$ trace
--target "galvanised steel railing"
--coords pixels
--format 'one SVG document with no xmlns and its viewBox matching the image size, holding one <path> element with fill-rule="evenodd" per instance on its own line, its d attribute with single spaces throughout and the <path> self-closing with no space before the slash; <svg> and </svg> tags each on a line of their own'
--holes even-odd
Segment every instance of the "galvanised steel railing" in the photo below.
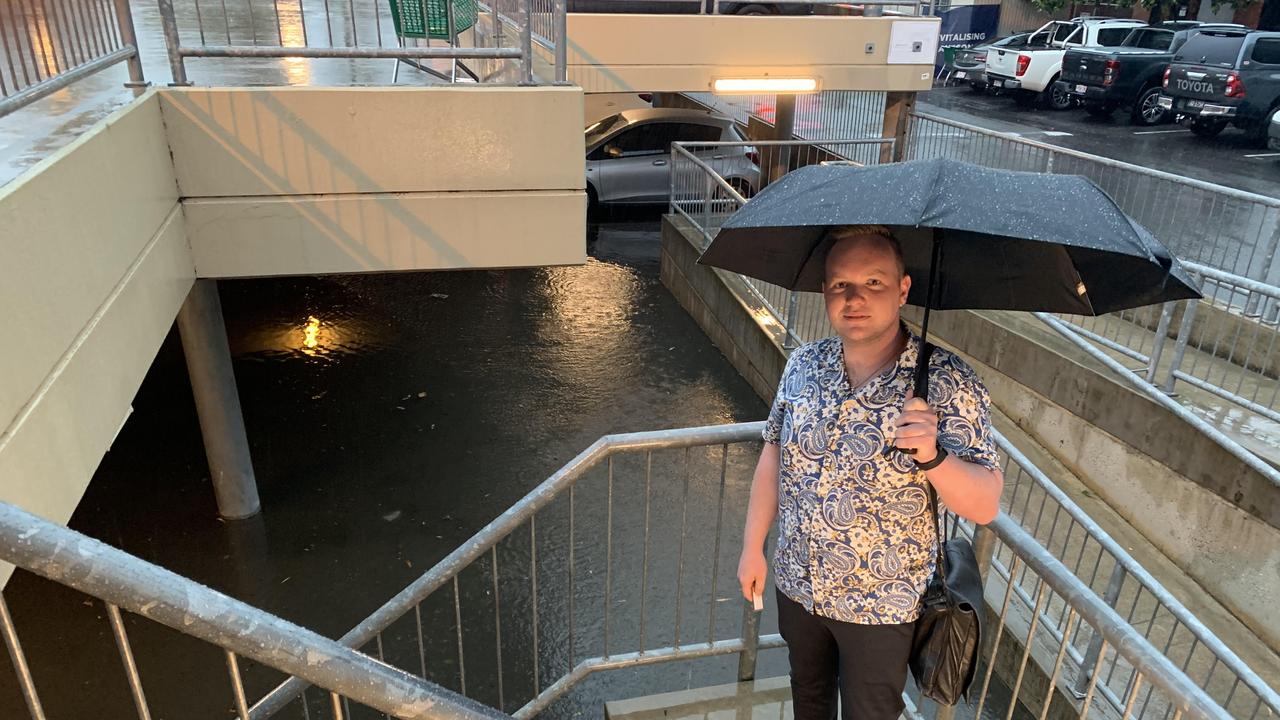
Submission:
<svg viewBox="0 0 1280 720">
<path fill-rule="evenodd" d="M 743 522 L 763 422 L 607 436 L 596 442 L 335 643 L 67 529 L 0 504 L 0 558 L 104 601 L 140 717 L 150 717 L 144 685 L 116 607 L 224 647 L 240 718 L 265 717 L 288 707 L 306 717 L 361 717 L 368 707 L 392 717 L 496 718 L 510 709 L 517 718 L 533 717 L 566 697 L 588 677 L 610 671 L 737 654 L 739 680 L 754 676 L 759 651 L 782 647 L 772 607 L 762 615 L 741 600 L 734 576 Z M 1007 512 L 985 529 L 949 517 L 949 534 L 972 536 L 987 571 L 988 610 L 1000 621 L 988 631 L 978 709 L 1011 717 L 1018 707 L 1044 718 L 1050 706 L 1075 717 L 1116 713 L 1119 717 L 1246 718 L 1250 714 L 1224 708 L 1069 568 L 1011 514 L 1032 485 L 1014 476 L 1013 467 L 1038 483 L 1038 470 L 1001 441 L 1011 482 L 1001 503 Z M 236 657 L 247 657 L 295 675 L 249 709 Z M 39 718 L 38 679 L 25 670 L 18 633 L 5 613 L 0 626 L 35 716 Z M 1088 519 L 1055 498 L 1074 524 L 1040 535 L 1068 549 L 1092 536 Z M 297 695 L 310 682 L 328 689 L 328 706 L 309 705 Z M 912 718 L 940 717 L 939 709 L 907 698 Z"/>
<path fill-rule="evenodd" d="M 146 86 L 138 51 L 133 21 L 128 0 L 8 0 L 0 5 L 0 116 L 4 116 L 100 71 L 122 62 L 127 63 L 130 79 L 127 85 L 139 95 Z"/>
</svg>

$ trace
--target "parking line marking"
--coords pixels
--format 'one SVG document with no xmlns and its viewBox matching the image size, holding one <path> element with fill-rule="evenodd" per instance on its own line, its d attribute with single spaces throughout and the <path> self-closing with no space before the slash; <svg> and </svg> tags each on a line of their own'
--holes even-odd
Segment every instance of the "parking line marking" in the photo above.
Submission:
<svg viewBox="0 0 1280 720">
<path fill-rule="evenodd" d="M 1186 133 L 1191 131 L 1184 128 L 1182 129 L 1147 131 L 1136 131 L 1132 134 L 1139 135 L 1163 134 L 1176 133 Z"/>
<path fill-rule="evenodd" d="M 1276 157 L 1280 157 L 1280 152 L 1275 153 L 1249 154 L 1244 155 L 1244 157 L 1249 158 L 1261 158 Z"/>
<path fill-rule="evenodd" d="M 1054 137 L 1067 137 L 1072 136 L 1072 133 L 1060 131 L 1043 131 L 1043 135 Z"/>
</svg>

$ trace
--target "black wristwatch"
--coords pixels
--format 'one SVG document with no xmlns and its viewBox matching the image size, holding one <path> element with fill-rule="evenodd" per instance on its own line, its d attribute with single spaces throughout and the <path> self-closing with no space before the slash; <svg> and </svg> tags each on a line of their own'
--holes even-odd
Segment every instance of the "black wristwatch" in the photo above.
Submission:
<svg viewBox="0 0 1280 720">
<path fill-rule="evenodd" d="M 934 459 L 925 463 L 915 462 L 916 468 L 923 471 L 931 470 L 937 467 L 945 460 L 948 455 L 947 451 L 942 446 L 937 446 L 937 453 Z"/>
</svg>

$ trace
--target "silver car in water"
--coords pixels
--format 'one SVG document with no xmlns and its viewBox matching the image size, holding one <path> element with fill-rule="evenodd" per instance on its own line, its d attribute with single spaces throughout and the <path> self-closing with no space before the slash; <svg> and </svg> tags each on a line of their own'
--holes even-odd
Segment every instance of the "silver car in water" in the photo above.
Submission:
<svg viewBox="0 0 1280 720">
<path fill-rule="evenodd" d="M 624 111 L 604 118 L 586 127 L 585 136 L 587 191 L 592 204 L 660 204 L 669 202 L 671 182 L 670 167 L 672 142 L 746 142 L 731 118 L 705 111 L 669 108 L 650 108 Z M 748 145 L 694 149 L 695 154 L 713 167 L 742 195 L 750 198 L 759 184 L 758 156 L 755 148 Z"/>
</svg>

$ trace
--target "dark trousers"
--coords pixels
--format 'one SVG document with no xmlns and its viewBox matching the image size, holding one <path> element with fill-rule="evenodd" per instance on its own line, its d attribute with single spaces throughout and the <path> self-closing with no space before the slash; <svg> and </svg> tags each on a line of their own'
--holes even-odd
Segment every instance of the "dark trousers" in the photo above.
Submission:
<svg viewBox="0 0 1280 720">
<path fill-rule="evenodd" d="M 804 607 L 777 591 L 780 633 L 788 646 L 795 720 L 836 720 L 838 696 L 841 720 L 896 720 L 904 707 L 902 699 L 914 624 L 864 625 L 836 621 L 809 613 Z"/>
</svg>

